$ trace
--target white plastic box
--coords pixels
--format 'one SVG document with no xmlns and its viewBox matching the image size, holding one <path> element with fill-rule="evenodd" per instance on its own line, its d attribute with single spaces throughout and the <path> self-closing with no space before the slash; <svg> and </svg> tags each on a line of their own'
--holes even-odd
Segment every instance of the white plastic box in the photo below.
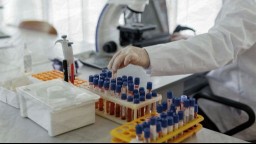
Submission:
<svg viewBox="0 0 256 144">
<path fill-rule="evenodd" d="M 27 117 L 29 118 L 47 130 L 50 136 L 55 136 L 84 126 L 95 123 L 95 103 L 100 97 L 87 90 L 81 89 L 61 80 L 50 80 L 52 81 L 43 82 L 22 87 L 16 88 L 19 95 L 21 115 L 23 117 Z"/>
</svg>

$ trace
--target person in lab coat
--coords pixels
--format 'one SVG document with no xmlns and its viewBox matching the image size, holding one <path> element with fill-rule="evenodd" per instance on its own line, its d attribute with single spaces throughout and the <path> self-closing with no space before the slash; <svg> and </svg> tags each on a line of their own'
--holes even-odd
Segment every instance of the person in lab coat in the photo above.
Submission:
<svg viewBox="0 0 256 144">
<path fill-rule="evenodd" d="M 108 68 L 115 72 L 119 69 L 131 64 L 138 65 L 148 70 L 151 76 L 161 76 L 196 73 L 210 71 L 207 76 L 211 89 L 215 95 L 221 96 L 244 103 L 252 108 L 256 112 L 256 25 L 256 0 L 224 0 L 223 5 L 216 19 L 215 24 L 209 31 L 208 33 L 203 34 L 184 40 L 141 48 L 130 46 L 121 50 L 115 54 L 109 64 Z M 208 115 L 211 120 L 216 123 L 217 127 L 222 131 L 226 131 L 247 120 L 246 116 L 244 113 L 228 107 L 208 102 L 210 103 L 199 103 L 199 105 Z M 256 123 L 253 126 L 235 135 L 237 137 L 246 140 L 256 140 Z"/>
</svg>

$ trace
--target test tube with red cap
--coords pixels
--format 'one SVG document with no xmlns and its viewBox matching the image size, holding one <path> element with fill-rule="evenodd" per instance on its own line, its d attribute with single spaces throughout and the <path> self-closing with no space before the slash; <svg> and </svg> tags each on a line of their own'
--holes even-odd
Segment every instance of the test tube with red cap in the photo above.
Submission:
<svg viewBox="0 0 256 144">
<path fill-rule="evenodd" d="M 121 118 L 122 120 L 126 120 L 126 116 L 127 112 L 126 113 L 127 110 L 125 106 L 121 106 Z M 121 98 L 121 100 L 126 101 L 127 100 L 127 96 L 126 93 L 122 93 Z"/>
<path fill-rule="evenodd" d="M 127 122 L 131 122 L 133 119 L 133 110 L 131 108 L 127 108 Z M 133 96 L 128 96 L 127 101 L 132 104 L 133 102 Z"/>
</svg>

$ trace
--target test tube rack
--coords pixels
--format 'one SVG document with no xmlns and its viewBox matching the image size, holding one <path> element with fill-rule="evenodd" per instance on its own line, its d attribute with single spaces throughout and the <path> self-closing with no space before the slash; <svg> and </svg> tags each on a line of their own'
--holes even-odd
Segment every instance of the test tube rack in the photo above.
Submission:
<svg viewBox="0 0 256 144">
<path fill-rule="evenodd" d="M 137 116 L 137 111 L 138 111 L 142 108 L 152 104 L 155 103 L 161 103 L 162 99 L 162 95 L 158 94 L 157 97 L 153 98 L 149 100 L 144 101 L 146 102 L 142 102 L 139 104 L 135 104 L 125 101 L 122 100 L 118 98 L 108 95 L 107 95 L 104 93 L 90 89 L 89 84 L 88 82 L 84 82 L 80 87 L 84 88 L 96 94 L 102 98 L 104 103 L 104 109 L 105 110 L 101 111 L 98 109 L 96 109 L 96 114 L 102 117 L 106 118 L 115 122 L 119 124 L 123 124 L 127 123 L 127 121 L 120 118 L 115 117 L 115 115 L 111 115 L 107 114 L 106 109 L 106 101 L 112 102 L 121 106 L 132 109 L 133 113 L 133 118 L 135 119 L 139 118 Z M 157 112 L 151 112 L 153 114 Z"/>
<path fill-rule="evenodd" d="M 64 79 L 64 77 L 63 72 L 57 70 L 53 70 L 51 71 L 43 72 L 35 74 L 32 74 L 32 78 L 34 78 L 41 81 L 47 81 L 57 79 Z M 81 85 L 87 81 L 85 81 L 80 79 L 76 77 L 74 83 L 74 85 L 79 87 Z"/>
<path fill-rule="evenodd" d="M 155 141 L 151 141 L 151 143 L 164 143 L 168 141 L 168 143 L 178 143 L 183 142 L 183 141 L 197 133 L 198 131 L 202 129 L 202 125 L 199 123 L 205 119 L 200 115 L 196 115 L 198 116 L 193 120 L 189 122 L 183 126 L 175 130 L 160 138 L 159 138 Z M 135 128 L 137 124 L 140 124 L 151 118 L 152 116 L 156 116 L 154 115 L 149 115 L 142 117 L 118 127 L 112 130 L 110 133 L 112 137 L 112 143 L 130 143 L 134 138 L 135 140 L 136 136 Z"/>
</svg>

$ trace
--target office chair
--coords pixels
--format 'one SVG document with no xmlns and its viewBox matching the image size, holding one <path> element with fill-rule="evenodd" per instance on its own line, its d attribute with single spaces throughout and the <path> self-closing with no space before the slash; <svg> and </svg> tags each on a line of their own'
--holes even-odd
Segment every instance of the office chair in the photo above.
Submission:
<svg viewBox="0 0 256 144">
<path fill-rule="evenodd" d="M 218 103 L 231 107 L 244 111 L 248 116 L 250 118 L 245 122 L 223 133 L 230 136 L 231 136 L 235 134 L 248 128 L 254 124 L 255 120 L 255 114 L 252 108 L 242 103 L 229 99 L 219 96 L 213 94 L 211 90 L 207 80 L 206 81 L 205 75 L 208 73 L 205 73 L 201 74 L 196 74 L 196 78 L 193 80 L 189 80 L 195 84 L 191 86 L 189 83 L 190 86 L 185 89 L 184 94 L 194 97 L 196 100 L 203 99 L 204 99 Z M 214 123 L 214 122 L 210 120 L 210 118 L 200 109 L 200 105 L 199 108 L 199 114 L 200 114 L 205 118 L 202 124 L 204 127 L 215 131 L 220 132 L 220 131 Z"/>
<path fill-rule="evenodd" d="M 47 22 L 42 21 L 30 20 L 25 20 L 27 21 L 23 21 L 19 24 L 19 28 L 30 30 L 34 30 L 35 31 L 47 33 L 52 35 L 56 35 L 58 34 L 56 29 L 50 24 Z"/>
</svg>

